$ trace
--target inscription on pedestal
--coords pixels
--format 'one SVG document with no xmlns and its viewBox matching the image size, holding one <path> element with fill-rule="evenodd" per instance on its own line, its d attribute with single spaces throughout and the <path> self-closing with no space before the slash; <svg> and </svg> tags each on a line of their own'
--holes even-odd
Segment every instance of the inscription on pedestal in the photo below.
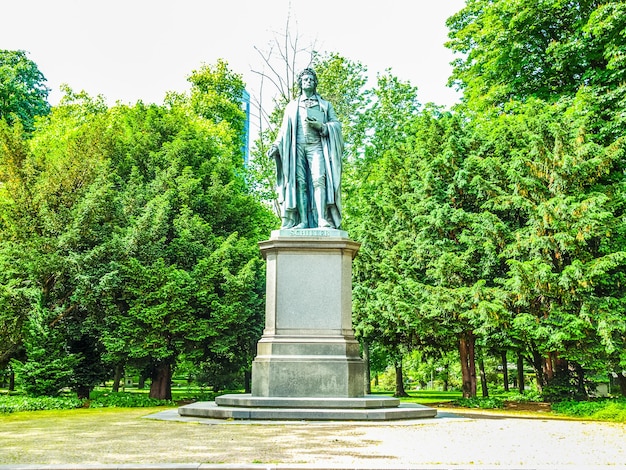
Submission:
<svg viewBox="0 0 626 470">
<path fill-rule="evenodd" d="M 326 238 L 336 237 L 341 238 L 347 238 L 347 232 L 343 230 L 333 229 L 328 229 L 313 228 L 309 229 L 284 229 L 272 231 L 271 237 L 272 239 L 279 238 L 284 238 L 303 237 Z"/>
</svg>

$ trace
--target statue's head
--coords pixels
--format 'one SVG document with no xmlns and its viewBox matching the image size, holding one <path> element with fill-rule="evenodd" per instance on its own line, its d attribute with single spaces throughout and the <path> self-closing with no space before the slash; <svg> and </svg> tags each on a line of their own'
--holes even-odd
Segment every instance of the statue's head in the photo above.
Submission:
<svg viewBox="0 0 626 470">
<path fill-rule="evenodd" d="M 298 76 L 298 84 L 300 92 L 301 94 L 302 92 L 302 78 L 306 75 L 313 77 L 315 85 L 315 88 L 317 88 L 318 80 L 317 76 L 315 72 L 312 68 L 304 68 L 306 69 L 302 70 Z"/>
</svg>

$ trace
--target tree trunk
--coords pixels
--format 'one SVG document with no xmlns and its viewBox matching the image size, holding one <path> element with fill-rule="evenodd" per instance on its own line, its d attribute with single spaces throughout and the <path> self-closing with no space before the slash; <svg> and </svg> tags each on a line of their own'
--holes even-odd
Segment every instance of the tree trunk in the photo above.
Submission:
<svg viewBox="0 0 626 470">
<path fill-rule="evenodd" d="M 139 376 L 138 381 L 138 388 L 142 390 L 145 388 L 145 384 L 146 378 L 147 375 L 145 371 L 142 371 Z"/>
<path fill-rule="evenodd" d="M 503 379 L 504 391 L 509 392 L 509 382 L 508 369 L 507 352 L 502 350 L 501 355 L 501 361 L 503 372 Z"/>
<path fill-rule="evenodd" d="M 623 372 L 619 372 L 618 374 L 617 372 L 617 379 L 622 396 L 626 397 L 626 376 Z"/>
<path fill-rule="evenodd" d="M 113 382 L 112 389 L 113 392 L 119 392 L 120 384 L 120 383 L 123 378 L 124 372 L 124 368 L 123 364 L 120 363 L 115 366 Z"/>
<path fill-rule="evenodd" d="M 395 363 L 395 373 L 396 381 L 394 397 L 407 397 L 408 395 L 405 390 L 404 387 L 403 377 L 402 362 L 400 361 Z"/>
<path fill-rule="evenodd" d="M 589 398 L 585 384 L 585 373 L 583 367 L 578 363 L 574 361 L 573 366 L 576 373 L 577 383 L 577 394 L 579 398 L 581 397 L 585 399 L 585 400 Z"/>
<path fill-rule="evenodd" d="M 9 376 L 9 381 L 8 390 L 12 392 L 13 391 L 15 391 L 15 372 L 11 366 Z"/>
<path fill-rule="evenodd" d="M 517 375 L 518 389 L 521 394 L 523 394 L 525 389 L 524 376 L 524 360 L 522 354 L 520 354 L 522 353 L 518 354 L 517 363 Z"/>
<path fill-rule="evenodd" d="M 483 356 L 482 358 L 482 354 L 479 361 L 479 367 L 481 383 L 482 393 L 482 397 L 488 397 L 489 395 L 488 391 L 488 387 Z"/>
<path fill-rule="evenodd" d="M 371 394 L 371 381 L 370 358 L 369 343 L 366 339 L 363 342 L 363 357 L 365 364 L 365 394 Z"/>
<path fill-rule="evenodd" d="M 151 380 L 152 378 L 149 396 L 152 398 L 164 400 L 171 400 L 172 398 L 171 386 L 172 370 L 171 363 L 165 362 L 157 365 L 157 366 L 152 375 Z"/>
<path fill-rule="evenodd" d="M 546 379 L 544 372 L 545 364 L 546 360 L 536 349 L 532 349 L 532 363 L 533 369 L 536 375 L 536 380 L 537 388 L 540 393 L 547 384 Z"/>
<path fill-rule="evenodd" d="M 462 390 L 464 398 L 476 397 L 476 379 L 475 356 L 475 337 L 471 331 L 460 333 L 459 340 L 459 351 L 461 364 L 462 378 Z"/>
<path fill-rule="evenodd" d="M 251 393 L 251 370 L 245 370 L 244 373 L 244 387 L 245 393 Z"/>
<path fill-rule="evenodd" d="M 557 353 L 551 352 L 546 356 L 543 369 L 544 371 L 545 382 L 546 384 L 553 380 L 556 372 L 557 366 L 559 359 Z"/>
<path fill-rule="evenodd" d="M 87 386 L 82 385 L 76 387 L 75 391 L 77 395 L 78 399 L 89 399 L 90 395 L 91 388 Z"/>
</svg>

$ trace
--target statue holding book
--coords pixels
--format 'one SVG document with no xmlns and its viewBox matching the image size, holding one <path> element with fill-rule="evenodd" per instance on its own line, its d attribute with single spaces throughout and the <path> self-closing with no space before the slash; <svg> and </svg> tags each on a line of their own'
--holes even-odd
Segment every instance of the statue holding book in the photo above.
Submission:
<svg viewBox="0 0 626 470">
<path fill-rule="evenodd" d="M 331 103 L 323 99 L 317 92 L 317 76 L 312 69 L 308 68 L 300 73 L 298 80 L 301 95 L 286 106 L 279 135 L 267 154 L 275 159 L 277 171 L 276 179 L 278 196 L 281 208 L 282 229 L 325 228 L 341 228 L 341 207 L 340 184 L 342 167 L 343 141 L 341 126 Z"/>
</svg>

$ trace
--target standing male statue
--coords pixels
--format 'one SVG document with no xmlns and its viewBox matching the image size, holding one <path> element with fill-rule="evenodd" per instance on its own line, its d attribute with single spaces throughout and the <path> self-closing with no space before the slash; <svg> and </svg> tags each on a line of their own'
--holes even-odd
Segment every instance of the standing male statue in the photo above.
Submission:
<svg viewBox="0 0 626 470">
<path fill-rule="evenodd" d="M 277 171 L 277 188 L 281 211 L 282 229 L 321 228 L 340 228 L 341 220 L 340 180 L 342 167 L 343 141 L 340 124 L 331 103 L 321 98 L 317 91 L 317 76 L 313 69 L 307 68 L 300 73 L 298 80 L 300 91 L 299 97 L 289 103 L 285 110 L 282 124 L 276 141 L 268 152 L 268 156 L 275 158 Z"/>
</svg>

